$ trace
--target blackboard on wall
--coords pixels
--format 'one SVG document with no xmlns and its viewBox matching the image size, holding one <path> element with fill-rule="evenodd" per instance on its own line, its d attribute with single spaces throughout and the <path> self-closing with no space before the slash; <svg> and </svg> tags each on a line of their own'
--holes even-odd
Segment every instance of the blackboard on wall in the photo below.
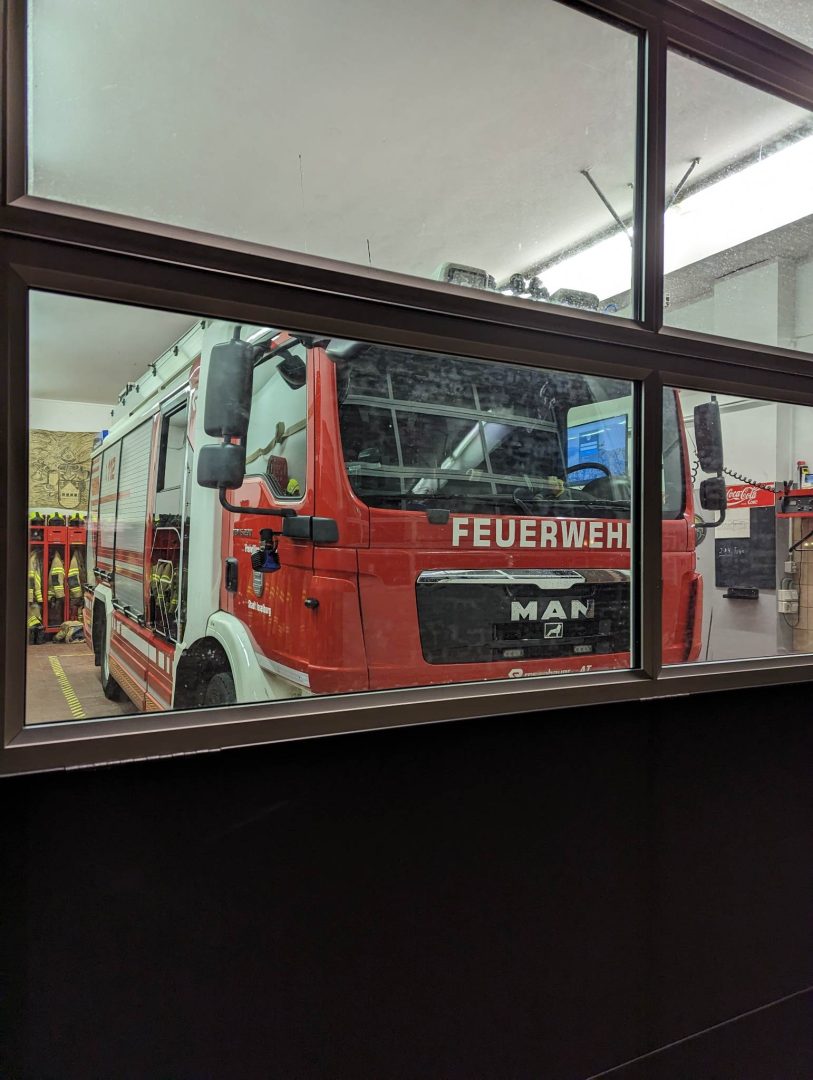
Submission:
<svg viewBox="0 0 813 1080">
<path fill-rule="evenodd" d="M 776 555 L 776 516 L 774 507 L 750 509 L 750 537 L 715 539 L 715 587 L 726 588 L 732 586 L 750 586 L 762 589 L 775 589 L 777 580 Z"/>
</svg>

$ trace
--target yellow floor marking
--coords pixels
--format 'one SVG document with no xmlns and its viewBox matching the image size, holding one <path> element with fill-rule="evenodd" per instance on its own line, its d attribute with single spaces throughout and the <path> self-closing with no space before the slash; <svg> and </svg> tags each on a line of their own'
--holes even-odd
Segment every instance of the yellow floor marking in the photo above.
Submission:
<svg viewBox="0 0 813 1080">
<path fill-rule="evenodd" d="M 49 656 L 49 662 L 56 677 L 74 719 L 81 719 L 86 718 L 86 714 L 77 696 L 66 675 L 59 659 L 54 656 Z"/>
</svg>

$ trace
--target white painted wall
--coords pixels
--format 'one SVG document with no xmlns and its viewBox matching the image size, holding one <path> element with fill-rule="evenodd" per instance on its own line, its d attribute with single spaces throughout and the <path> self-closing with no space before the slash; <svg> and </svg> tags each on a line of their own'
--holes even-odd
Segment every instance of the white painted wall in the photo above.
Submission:
<svg viewBox="0 0 813 1080">
<path fill-rule="evenodd" d="M 35 430 L 96 432 L 110 427 L 111 418 L 111 406 L 94 403 L 57 400 L 32 397 L 29 402 L 29 427 Z"/>
<path fill-rule="evenodd" d="M 766 261 L 730 274 L 716 281 L 712 290 L 681 306 L 665 310 L 664 321 L 666 325 L 762 344 L 813 352 L 813 259 L 798 262 L 786 257 Z"/>
<path fill-rule="evenodd" d="M 796 340 L 795 347 L 807 351 L 813 351 L 813 258 L 798 264 L 796 270 L 796 288 L 795 302 L 796 324 L 795 330 Z"/>
<path fill-rule="evenodd" d="M 667 308 L 664 313 L 664 323 L 668 326 L 678 326 L 682 329 L 705 333 L 714 333 L 714 298 L 711 294 L 681 307 L 673 308 Z"/>
<path fill-rule="evenodd" d="M 728 275 L 715 283 L 713 304 L 714 310 L 714 334 L 771 346 L 794 347 L 795 331 L 795 292 L 796 266 L 792 261 L 781 258 L 764 262 Z"/>
</svg>

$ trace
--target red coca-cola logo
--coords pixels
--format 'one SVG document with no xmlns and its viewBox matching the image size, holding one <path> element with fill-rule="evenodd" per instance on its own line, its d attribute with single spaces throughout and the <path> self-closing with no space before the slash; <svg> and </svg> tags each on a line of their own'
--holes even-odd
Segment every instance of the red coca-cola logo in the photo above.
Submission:
<svg viewBox="0 0 813 1080">
<path fill-rule="evenodd" d="M 727 508 L 748 508 L 774 506 L 775 501 L 775 493 L 753 485 L 733 485 L 727 487 Z"/>
</svg>

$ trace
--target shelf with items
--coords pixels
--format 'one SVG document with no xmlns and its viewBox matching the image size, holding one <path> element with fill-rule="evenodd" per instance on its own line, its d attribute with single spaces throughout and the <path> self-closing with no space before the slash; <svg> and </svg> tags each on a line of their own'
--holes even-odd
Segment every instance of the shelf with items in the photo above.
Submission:
<svg viewBox="0 0 813 1080">
<path fill-rule="evenodd" d="M 777 518 L 813 518 L 813 487 L 791 487 L 787 482 L 777 496 Z"/>
</svg>

